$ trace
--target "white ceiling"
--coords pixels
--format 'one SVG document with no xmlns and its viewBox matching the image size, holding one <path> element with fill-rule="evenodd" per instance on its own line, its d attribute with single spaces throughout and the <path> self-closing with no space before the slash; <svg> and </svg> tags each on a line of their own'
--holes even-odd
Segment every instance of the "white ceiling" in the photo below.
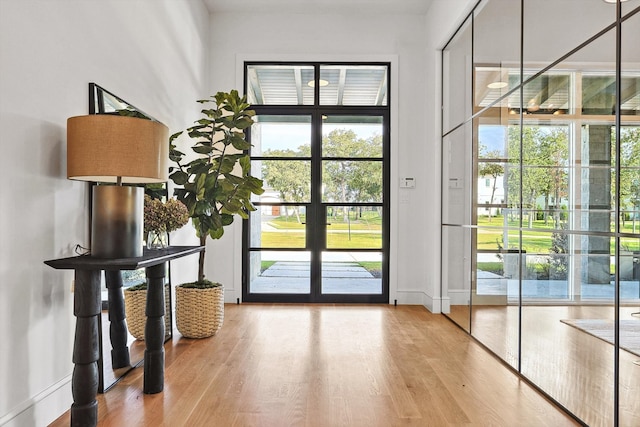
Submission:
<svg viewBox="0 0 640 427">
<path fill-rule="evenodd" d="M 289 13 L 380 13 L 425 14 L 433 0 L 203 0 L 210 12 L 234 12 Z"/>
</svg>

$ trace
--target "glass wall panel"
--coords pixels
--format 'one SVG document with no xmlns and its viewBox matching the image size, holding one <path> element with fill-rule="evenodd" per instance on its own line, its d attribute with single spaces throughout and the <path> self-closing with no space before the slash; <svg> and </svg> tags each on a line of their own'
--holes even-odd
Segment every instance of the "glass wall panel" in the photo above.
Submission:
<svg viewBox="0 0 640 427">
<path fill-rule="evenodd" d="M 332 249 L 382 249 L 382 226 L 383 222 L 382 213 L 382 207 L 378 206 L 326 206 L 326 247 Z"/>
<path fill-rule="evenodd" d="M 467 37 L 468 20 L 443 51 L 443 90 L 442 209 L 442 295 L 450 298 L 449 316 L 587 425 L 640 426 L 640 369 L 640 348 L 634 347 L 640 310 L 640 147 L 640 66 L 636 29 L 640 27 L 639 0 L 622 3 L 623 13 L 634 13 L 622 26 L 621 78 L 617 81 L 616 28 L 612 28 L 580 49 L 580 45 L 615 22 L 616 6 L 605 1 L 582 2 L 571 0 L 525 0 L 523 15 L 524 60 L 521 91 L 519 75 L 519 2 L 483 1 L 474 11 L 473 37 Z M 473 51 L 473 89 L 466 84 L 466 56 Z M 465 130 L 473 115 L 466 109 L 469 92 L 473 97 L 474 114 L 473 126 Z M 542 29 L 554 27 L 572 29 L 561 36 Z M 621 128 L 615 128 L 619 112 Z M 544 68 L 557 61 L 553 69 Z"/>
<path fill-rule="evenodd" d="M 472 20 L 470 16 L 463 24 L 454 37 L 442 52 L 443 83 L 442 87 L 443 93 L 443 133 L 447 133 L 455 127 L 461 124 L 471 116 L 472 98 Z"/>
<path fill-rule="evenodd" d="M 310 253 L 305 251 L 251 251 L 249 254 L 249 293 L 256 293 L 308 294 L 310 291 Z"/>
<path fill-rule="evenodd" d="M 321 290 L 322 294 L 382 294 L 382 252 L 355 252 L 323 252 L 321 256 L 322 258 L 322 281 Z"/>
<path fill-rule="evenodd" d="M 471 304 L 472 309 L 471 318 L 471 333 L 496 354 L 512 366 L 518 368 L 518 339 L 519 321 L 518 317 L 519 289 L 519 281 L 521 266 L 524 258 L 519 249 L 519 229 L 502 229 L 495 227 L 479 227 L 471 233 L 476 242 L 475 247 L 475 281 L 472 281 Z"/>
<path fill-rule="evenodd" d="M 321 65 L 319 82 L 320 90 L 320 105 L 371 106 L 387 106 L 388 70 L 388 65 Z"/>
<path fill-rule="evenodd" d="M 314 94 L 313 83 L 315 78 L 314 67 L 310 65 L 247 65 L 247 99 L 250 104 L 257 105 L 314 105 Z"/>
<path fill-rule="evenodd" d="M 471 256 L 471 228 L 459 226 L 442 226 L 442 296 L 449 299 L 449 307 L 443 307 L 446 314 L 456 323 L 469 333 L 471 329 Z"/>
<path fill-rule="evenodd" d="M 636 235 L 640 234 L 640 126 L 622 126 L 620 130 L 620 188 L 621 232 Z M 623 240 L 622 245 L 623 249 L 632 250 L 632 245 L 627 245 Z M 611 137 L 615 140 L 615 134 Z"/>
<path fill-rule="evenodd" d="M 520 82 L 520 38 L 515 36 L 520 33 L 520 2 L 511 0 L 492 0 L 484 2 L 475 12 L 474 21 L 473 60 L 475 73 L 474 89 L 475 87 L 474 105 L 476 108 L 490 106 L 510 90 L 516 87 Z"/>
<path fill-rule="evenodd" d="M 624 234 L 619 241 L 621 249 L 619 270 L 620 280 L 620 342 L 621 348 L 619 358 L 619 414 L 620 426 L 640 426 L 640 348 L 638 337 L 638 324 L 640 324 L 640 199 L 640 133 L 640 86 L 638 82 L 640 75 L 640 53 L 637 34 L 640 27 L 640 13 L 637 13 L 622 24 L 621 69 L 622 79 L 636 78 L 636 83 L 627 89 L 622 88 L 621 109 L 628 116 L 623 118 L 623 125 L 620 131 L 621 156 L 620 163 L 621 190 L 620 188 L 622 219 L 621 230 Z M 622 4 L 623 12 L 629 12 L 633 8 L 640 7 L 640 0 L 633 0 Z"/>
<path fill-rule="evenodd" d="M 468 122 L 463 126 L 457 129 L 443 138 L 442 157 L 442 222 L 446 224 L 469 225 L 472 220 L 471 212 L 472 192 L 474 187 L 472 163 L 472 123 Z"/>
<path fill-rule="evenodd" d="M 268 205 L 264 204 L 257 207 L 257 210 L 250 213 L 251 217 L 250 225 L 251 240 L 252 248 L 306 248 L 306 205 Z"/>
<path fill-rule="evenodd" d="M 525 69 L 539 70 L 566 54 L 615 22 L 616 16 L 615 5 L 609 4 L 601 0 L 596 1 L 556 0 L 524 0 L 523 47 L 523 56 Z M 602 61 L 602 55 L 590 58 L 586 57 L 581 59 L 591 62 Z M 615 56 L 615 48 L 608 46 L 608 52 Z M 567 31 L 550 31 L 551 28 L 562 28 Z"/>
<path fill-rule="evenodd" d="M 523 242 L 528 239 L 535 240 L 536 246 L 548 241 L 550 252 L 546 261 L 542 256 L 543 248 L 532 260 L 527 252 L 527 278 L 523 282 L 522 333 L 522 373 L 588 425 L 611 425 L 614 413 L 614 350 L 612 338 L 614 310 L 614 283 L 610 280 L 611 257 L 606 256 L 607 266 L 602 265 L 603 259 L 599 249 L 570 249 L 569 256 L 578 258 L 575 271 L 569 271 L 569 280 L 577 282 L 577 289 L 572 292 L 569 283 L 560 279 L 551 279 L 551 267 L 555 266 L 552 247 L 557 240 L 553 233 L 536 232 L 527 237 L 523 234 Z M 606 266 L 607 272 L 606 284 L 597 277 L 586 274 L 591 269 L 598 271 Z M 573 298 L 578 302 L 590 299 L 590 304 L 561 304 L 567 293 L 574 294 Z M 583 240 L 593 237 L 604 239 L 608 245 L 612 245 L 615 239 L 598 236 L 577 236 Z M 611 334 L 605 333 L 609 327 Z"/>
<path fill-rule="evenodd" d="M 637 9 L 640 5 L 640 0 L 622 0 L 622 15 L 623 17 L 629 13 Z M 637 24 L 637 16 L 636 18 L 636 26 Z M 606 1 L 610 1 L 612 0 L 608 0 Z M 629 26 L 631 25 L 633 24 L 629 24 Z"/>
</svg>

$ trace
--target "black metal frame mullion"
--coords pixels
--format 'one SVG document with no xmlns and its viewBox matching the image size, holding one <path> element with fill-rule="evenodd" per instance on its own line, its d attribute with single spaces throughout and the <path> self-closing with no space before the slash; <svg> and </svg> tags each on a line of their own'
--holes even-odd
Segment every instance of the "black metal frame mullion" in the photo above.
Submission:
<svg viewBox="0 0 640 427">
<path fill-rule="evenodd" d="M 242 291 L 243 301 L 259 302 L 332 302 L 387 303 L 389 298 L 389 255 L 390 221 L 389 217 L 390 171 L 390 114 L 388 106 L 348 106 L 320 105 L 320 66 L 325 65 L 385 65 L 389 67 L 387 77 L 389 82 L 391 69 L 389 63 L 359 63 L 338 62 L 332 63 L 298 62 L 294 65 L 314 65 L 314 97 L 316 101 L 314 105 L 268 105 L 252 106 L 257 115 L 274 115 L 311 116 L 311 158 L 274 157 L 252 156 L 252 160 L 262 160 L 311 161 L 311 203 L 277 203 L 277 205 L 307 205 L 306 248 L 259 248 L 251 247 L 249 226 L 246 219 L 243 226 L 242 281 Z M 322 294 L 322 253 L 326 251 L 326 207 L 330 206 L 381 206 L 383 210 L 383 244 L 381 249 L 357 249 L 361 252 L 382 252 L 382 294 Z M 322 158 L 322 121 L 323 114 L 367 116 L 375 115 L 383 118 L 383 158 Z M 310 294 L 256 293 L 249 293 L 249 285 L 248 269 L 250 252 L 273 251 L 307 251 L 311 252 Z M 383 202 L 358 203 L 352 202 L 324 203 L 322 199 L 322 165 L 324 160 L 375 161 L 380 161 L 383 165 Z M 281 65 L 285 63 L 257 62 L 246 62 L 245 67 L 258 64 L 273 65 Z M 331 249 L 332 252 L 353 252 L 354 249 Z M 274 203 L 265 203 L 255 202 L 256 207 L 274 205 Z M 245 71 L 245 87 L 247 87 L 247 75 Z M 392 96 L 388 92 L 387 100 Z"/>
</svg>

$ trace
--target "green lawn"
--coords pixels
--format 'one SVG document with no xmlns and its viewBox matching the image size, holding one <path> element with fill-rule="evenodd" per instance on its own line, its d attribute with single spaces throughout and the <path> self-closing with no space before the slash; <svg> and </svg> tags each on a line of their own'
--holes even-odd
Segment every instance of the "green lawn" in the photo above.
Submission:
<svg viewBox="0 0 640 427">
<path fill-rule="evenodd" d="M 363 249 L 362 248 L 382 248 L 381 219 L 376 212 L 364 211 L 361 216 L 352 211 L 347 221 L 341 216 L 328 218 L 327 233 L 327 248 Z M 282 216 L 272 219 L 268 223 L 275 231 L 264 231 L 261 236 L 262 242 L 261 247 L 290 248 L 305 248 L 305 239 L 306 217 L 301 214 L 299 223 L 295 216 L 286 217 Z"/>
<path fill-rule="evenodd" d="M 522 235 L 522 248 L 529 253 L 548 253 L 552 243 L 553 220 L 549 222 L 546 226 L 543 220 L 533 221 L 533 226 L 531 230 L 523 230 Z M 503 236 L 504 232 L 509 233 L 508 248 L 517 248 L 519 245 L 519 237 L 517 228 L 520 224 L 515 221 L 509 221 L 509 227 L 514 227 L 507 231 L 501 228 L 482 228 L 478 230 L 477 243 L 478 249 L 491 250 L 498 250 L 498 241 L 502 246 Z M 478 220 L 478 227 L 499 227 L 503 226 L 503 216 L 493 217 L 490 223 L 487 217 L 480 217 Z M 636 251 L 640 250 L 640 235 L 639 238 L 622 238 L 621 243 L 625 250 Z M 632 233 L 632 226 L 628 221 L 623 231 L 628 233 Z M 611 238 L 611 251 L 614 252 L 614 242 Z"/>
<path fill-rule="evenodd" d="M 375 248 L 382 248 L 382 239 L 380 233 L 362 233 L 364 232 L 352 233 L 342 232 L 340 233 L 329 233 L 327 237 L 327 248 L 346 248 L 350 249 Z M 261 236 L 262 242 L 261 247 L 286 248 L 305 248 L 305 235 L 303 230 L 299 231 L 288 231 L 276 232 L 278 231 L 263 232 Z"/>
</svg>

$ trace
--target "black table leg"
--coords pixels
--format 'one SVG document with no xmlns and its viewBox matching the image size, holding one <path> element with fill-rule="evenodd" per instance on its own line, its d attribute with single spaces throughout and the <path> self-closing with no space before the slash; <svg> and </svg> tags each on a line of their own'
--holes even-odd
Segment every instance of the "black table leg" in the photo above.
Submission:
<svg viewBox="0 0 640 427">
<path fill-rule="evenodd" d="M 106 286 L 108 290 L 108 314 L 110 325 L 110 339 L 112 348 L 111 352 L 112 366 L 114 369 L 126 367 L 130 366 L 130 360 L 129 349 L 127 345 L 128 337 L 125 316 L 124 298 L 122 292 L 123 283 L 121 272 L 117 270 L 105 270 Z"/>
<path fill-rule="evenodd" d="M 163 390 L 164 382 L 164 351 L 165 325 L 164 321 L 165 307 L 165 297 L 164 299 L 165 288 L 166 262 L 146 268 L 147 284 L 146 319 L 145 332 L 144 377 L 143 392 L 149 394 L 159 393 Z"/>
<path fill-rule="evenodd" d="M 97 426 L 98 407 L 96 399 L 98 384 L 99 335 L 98 318 L 101 313 L 100 271 L 92 270 L 75 270 L 74 315 L 76 319 L 76 328 L 74 341 L 73 358 L 74 368 L 72 376 L 72 387 L 73 403 L 71 407 L 71 426 Z"/>
</svg>

